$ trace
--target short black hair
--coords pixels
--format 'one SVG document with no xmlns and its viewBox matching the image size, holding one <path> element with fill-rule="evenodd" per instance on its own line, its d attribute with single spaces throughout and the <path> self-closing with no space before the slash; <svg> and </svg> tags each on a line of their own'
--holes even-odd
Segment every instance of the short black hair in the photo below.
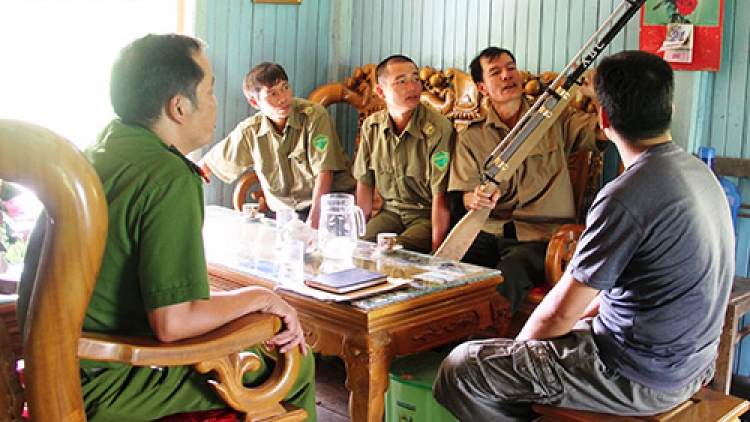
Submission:
<svg viewBox="0 0 750 422">
<path fill-rule="evenodd" d="M 195 53 L 202 51 L 205 45 L 200 39 L 178 34 L 149 34 L 130 43 L 121 50 L 113 65 L 110 76 L 110 100 L 115 113 L 124 123 L 149 128 L 159 119 L 163 109 L 172 97 L 182 94 L 196 104 L 196 88 L 206 75 L 194 58 Z"/>
<path fill-rule="evenodd" d="M 377 65 L 376 70 L 376 76 L 378 84 L 384 85 L 386 76 L 385 74 L 387 65 L 391 63 L 410 63 L 414 65 L 418 69 L 416 63 L 410 58 L 404 55 L 398 54 L 389 56 L 384 59 Z"/>
<path fill-rule="evenodd" d="M 504 54 L 506 54 L 511 57 L 514 64 L 516 60 L 512 52 L 506 49 L 492 46 L 483 50 L 471 61 L 469 66 L 471 75 L 475 83 L 483 81 L 483 73 L 481 65 L 481 58 L 486 58 L 490 61 Z"/>
<path fill-rule="evenodd" d="M 270 88 L 282 81 L 288 82 L 289 78 L 283 67 L 279 63 L 264 62 L 257 65 L 250 70 L 246 76 L 243 83 L 243 91 L 246 97 L 249 98 L 255 95 L 264 87 Z"/>
<path fill-rule="evenodd" d="M 629 141 L 636 144 L 640 141 L 664 134 L 671 126 L 674 86 L 674 72 L 668 63 L 658 56 L 645 52 L 636 50 L 621 52 L 603 59 L 597 68 L 594 78 L 594 88 L 601 106 L 606 113 L 612 128 Z"/>
</svg>

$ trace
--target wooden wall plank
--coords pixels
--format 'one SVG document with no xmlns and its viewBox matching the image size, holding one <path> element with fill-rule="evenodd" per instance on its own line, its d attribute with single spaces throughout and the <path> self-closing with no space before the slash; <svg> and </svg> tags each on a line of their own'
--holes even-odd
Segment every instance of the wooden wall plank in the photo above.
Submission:
<svg viewBox="0 0 750 422">
<path fill-rule="evenodd" d="M 543 0 L 530 0 L 527 2 L 528 8 L 527 14 L 528 18 L 527 24 L 528 28 L 528 33 L 526 41 L 527 61 L 526 67 L 529 69 L 539 69 L 542 62 L 548 59 L 541 55 L 541 46 L 544 41 L 542 34 L 544 30 L 543 25 Z"/>
</svg>

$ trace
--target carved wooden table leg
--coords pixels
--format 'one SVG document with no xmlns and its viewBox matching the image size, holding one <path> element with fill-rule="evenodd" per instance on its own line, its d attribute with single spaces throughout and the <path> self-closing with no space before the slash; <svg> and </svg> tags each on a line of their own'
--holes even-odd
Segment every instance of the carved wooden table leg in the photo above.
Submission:
<svg viewBox="0 0 750 422">
<path fill-rule="evenodd" d="M 352 422 L 382 422 L 385 408 L 384 396 L 388 386 L 390 364 L 394 356 L 390 346 L 390 339 L 386 333 L 372 334 L 369 339 L 362 337 L 345 339 L 342 357 L 345 363 L 347 372 L 346 387 L 350 392 L 349 409 Z"/>
</svg>

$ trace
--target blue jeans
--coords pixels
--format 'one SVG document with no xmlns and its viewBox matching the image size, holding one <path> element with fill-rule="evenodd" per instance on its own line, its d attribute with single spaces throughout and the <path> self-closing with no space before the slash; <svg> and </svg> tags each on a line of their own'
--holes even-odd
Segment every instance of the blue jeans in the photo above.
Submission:
<svg viewBox="0 0 750 422">
<path fill-rule="evenodd" d="M 631 416 L 653 415 L 671 409 L 689 398 L 712 379 L 714 371 L 713 365 L 684 388 L 667 392 L 655 390 L 631 381 L 608 369 L 598 356 L 598 349 L 593 339 L 590 320 L 585 320 L 578 323 L 568 335 L 551 340 L 517 342 L 511 339 L 495 339 L 467 342 L 457 347 L 443 362 L 433 388 L 434 398 L 460 420 L 529 421 L 538 416 L 531 409 L 532 403 L 547 404 L 567 408 Z"/>
</svg>

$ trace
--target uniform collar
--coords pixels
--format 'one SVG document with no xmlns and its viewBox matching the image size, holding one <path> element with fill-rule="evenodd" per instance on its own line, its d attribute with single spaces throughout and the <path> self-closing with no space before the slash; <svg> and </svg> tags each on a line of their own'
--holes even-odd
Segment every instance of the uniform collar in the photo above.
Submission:
<svg viewBox="0 0 750 422">
<path fill-rule="evenodd" d="M 102 132 L 97 141 L 97 145 L 104 142 L 108 139 L 124 137 L 128 138 L 128 142 L 142 142 L 165 149 L 182 159 L 182 160 L 194 174 L 201 176 L 208 183 L 208 178 L 198 166 L 184 155 L 173 145 L 167 146 L 162 139 L 157 136 L 154 132 L 147 128 L 135 125 L 127 124 L 118 119 L 114 119 Z"/>
<path fill-rule="evenodd" d="M 402 135 L 408 133 L 418 139 L 422 139 L 422 134 L 431 131 L 427 127 L 433 124 L 424 121 L 424 115 L 423 108 L 426 107 L 424 104 L 420 103 L 415 110 L 406 127 L 402 134 Z M 383 110 L 383 112 L 378 114 L 373 117 L 374 122 L 379 123 L 382 134 L 395 133 L 393 127 L 393 123 L 387 110 Z"/>
<path fill-rule="evenodd" d="M 487 126 L 491 125 L 498 129 L 509 131 L 512 129 L 507 126 L 500 118 L 496 111 L 495 111 L 494 107 L 490 106 L 488 112 L 485 124 Z M 530 108 L 530 105 L 527 99 L 524 97 L 521 104 L 520 108 L 519 117 L 524 115 Z"/>
<path fill-rule="evenodd" d="M 206 183 L 210 183 L 209 177 L 204 173 L 202 169 L 191 160 L 181 153 L 174 145 L 168 146 L 168 150 L 182 159 L 187 165 L 190 170 L 201 177 Z"/>
<path fill-rule="evenodd" d="M 299 99 L 293 98 L 289 117 L 283 132 L 286 132 L 288 126 L 294 129 L 300 129 L 302 125 L 301 118 L 300 119 L 301 105 Z M 258 132 L 258 135 L 264 135 L 270 132 L 274 135 L 277 135 L 272 121 L 266 115 L 260 115 L 260 124 Z M 283 134 L 279 136 L 283 136 Z"/>
</svg>

